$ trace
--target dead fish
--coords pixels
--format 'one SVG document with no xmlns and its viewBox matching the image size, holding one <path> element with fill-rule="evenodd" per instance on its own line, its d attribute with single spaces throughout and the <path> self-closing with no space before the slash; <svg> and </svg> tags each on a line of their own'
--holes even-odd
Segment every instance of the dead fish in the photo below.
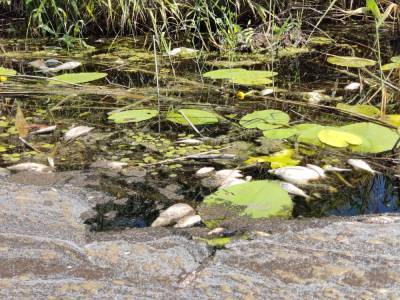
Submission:
<svg viewBox="0 0 400 300">
<path fill-rule="evenodd" d="M 182 47 L 178 47 L 180 48 L 175 48 L 167 52 L 167 55 L 172 56 L 182 55 L 191 54 L 198 52 L 198 50 L 190 48 Z"/>
<path fill-rule="evenodd" d="M 42 164 L 36 163 L 21 163 L 19 164 L 7 167 L 8 170 L 20 172 L 21 171 L 32 171 L 42 173 L 51 173 L 52 171 L 52 169 L 48 166 Z"/>
<path fill-rule="evenodd" d="M 206 234 L 211 236 L 212 235 L 216 236 L 218 235 L 220 236 L 224 234 L 226 230 L 226 229 L 222 227 L 218 227 L 216 228 L 211 230 Z"/>
<path fill-rule="evenodd" d="M 75 61 L 69 61 L 71 62 L 67 62 L 55 67 L 49 68 L 47 68 L 46 72 L 57 72 L 67 70 L 72 70 L 82 65 L 82 63 Z"/>
<path fill-rule="evenodd" d="M 292 167 L 284 167 L 268 171 L 269 173 L 274 175 L 290 183 L 294 184 L 303 185 L 307 185 L 311 181 L 320 179 L 326 176 L 321 172 L 308 167 L 298 166 L 294 166 Z"/>
<path fill-rule="evenodd" d="M 306 164 L 306 167 L 315 171 L 322 177 L 325 177 L 325 173 L 324 169 L 323 169 L 320 167 L 313 164 Z"/>
<path fill-rule="evenodd" d="M 218 179 L 225 180 L 229 178 L 241 178 L 244 176 L 242 175 L 240 170 L 232 169 L 224 169 L 216 172 L 215 175 Z"/>
<path fill-rule="evenodd" d="M 50 126 L 39 129 L 33 132 L 30 133 L 32 134 L 45 134 L 53 132 L 57 127 L 55 124 L 54 126 Z"/>
<path fill-rule="evenodd" d="M 201 140 L 196 139 L 192 139 L 188 138 L 189 139 L 181 139 L 176 141 L 175 143 L 180 143 L 190 145 L 199 145 L 203 143 Z"/>
<path fill-rule="evenodd" d="M 355 169 L 358 170 L 360 170 L 368 172 L 375 175 L 376 171 L 372 169 L 370 165 L 368 163 L 361 159 L 348 159 L 347 162 L 350 165 Z"/>
<path fill-rule="evenodd" d="M 87 134 L 94 129 L 93 127 L 83 126 L 78 126 L 68 130 L 64 135 L 64 138 L 66 142 L 69 142 Z"/>
<path fill-rule="evenodd" d="M 274 89 L 268 88 L 263 90 L 260 92 L 261 97 L 262 96 L 264 96 L 272 94 L 274 91 Z"/>
<path fill-rule="evenodd" d="M 210 167 L 203 167 L 196 171 L 195 176 L 199 178 L 201 178 L 209 176 L 215 169 L 216 168 Z"/>
<path fill-rule="evenodd" d="M 201 221 L 201 217 L 198 215 L 191 215 L 193 216 L 188 216 L 184 217 L 177 222 L 178 223 L 174 225 L 174 228 L 189 228 L 200 223 Z"/>
<path fill-rule="evenodd" d="M 184 203 L 177 203 L 179 204 L 175 204 L 168 208 L 164 211 L 160 213 L 159 217 L 151 224 L 151 227 L 158 227 L 167 226 L 175 223 L 181 219 L 187 216 L 193 215 L 195 214 L 195 210 L 189 205 Z"/>
<path fill-rule="evenodd" d="M 287 182 L 279 182 L 280 187 L 289 193 L 290 194 L 300 196 L 305 198 L 306 199 L 310 199 L 310 196 L 306 194 L 303 190 L 292 184 Z"/>
<path fill-rule="evenodd" d="M 226 188 L 231 186 L 240 184 L 245 183 L 248 181 L 238 178 L 229 178 L 225 180 L 224 180 L 220 186 L 219 188 Z"/>
<path fill-rule="evenodd" d="M 361 84 L 357 82 L 353 82 L 349 84 L 344 87 L 345 90 L 352 91 L 360 89 Z"/>
<path fill-rule="evenodd" d="M 107 169 L 120 170 L 124 167 L 128 165 L 128 163 L 124 162 L 112 161 L 102 160 L 98 160 L 90 165 L 90 168 Z"/>
</svg>

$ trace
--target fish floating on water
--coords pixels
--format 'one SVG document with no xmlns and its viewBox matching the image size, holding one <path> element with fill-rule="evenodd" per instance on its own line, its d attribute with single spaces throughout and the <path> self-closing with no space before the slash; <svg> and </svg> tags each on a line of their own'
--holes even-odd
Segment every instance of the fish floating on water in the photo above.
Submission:
<svg viewBox="0 0 400 300">
<path fill-rule="evenodd" d="M 373 170 L 371 166 L 368 163 L 361 159 L 348 159 L 347 163 L 353 167 L 354 169 L 359 170 L 365 171 L 370 173 L 373 174 L 377 173 L 377 171 Z"/>
<path fill-rule="evenodd" d="M 321 168 L 314 165 L 308 164 L 306 167 L 302 166 L 283 167 L 281 168 L 270 170 L 268 172 L 282 179 L 287 182 L 294 184 L 303 185 L 307 185 L 311 181 L 317 180 L 325 177 L 325 171 Z"/>
<path fill-rule="evenodd" d="M 159 227 L 171 225 L 188 216 L 192 216 L 195 214 L 195 210 L 189 205 L 184 203 L 179 203 L 171 206 L 164 211 L 160 213 L 158 218 L 151 224 L 151 227 Z"/>
<path fill-rule="evenodd" d="M 19 164 L 7 167 L 8 170 L 20 172 L 21 171 L 32 171 L 42 173 L 50 173 L 52 172 L 52 168 L 43 164 L 35 163 L 21 163 Z"/>
<path fill-rule="evenodd" d="M 290 194 L 300 196 L 306 198 L 304 199 L 309 199 L 312 198 L 303 191 L 303 190 L 292 184 L 287 182 L 279 182 L 280 187 Z"/>
<path fill-rule="evenodd" d="M 70 142 L 78 138 L 87 134 L 94 129 L 93 127 L 83 126 L 78 126 L 68 130 L 64 135 L 64 139 L 66 142 Z"/>
</svg>

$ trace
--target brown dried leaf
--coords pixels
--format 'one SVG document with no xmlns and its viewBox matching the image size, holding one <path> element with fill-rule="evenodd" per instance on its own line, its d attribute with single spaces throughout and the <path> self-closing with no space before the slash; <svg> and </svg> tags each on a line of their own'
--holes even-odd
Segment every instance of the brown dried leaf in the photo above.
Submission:
<svg viewBox="0 0 400 300">
<path fill-rule="evenodd" d="M 24 138 L 28 136 L 28 124 L 25 119 L 22 111 L 18 103 L 17 110 L 17 111 L 15 119 L 15 125 L 17 130 L 20 137 Z"/>
</svg>

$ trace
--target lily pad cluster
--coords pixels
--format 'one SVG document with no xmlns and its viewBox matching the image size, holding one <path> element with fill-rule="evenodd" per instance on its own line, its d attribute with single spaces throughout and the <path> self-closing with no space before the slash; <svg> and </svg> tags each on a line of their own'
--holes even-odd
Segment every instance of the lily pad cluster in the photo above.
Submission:
<svg viewBox="0 0 400 300">
<path fill-rule="evenodd" d="M 186 126 L 197 125 L 208 125 L 218 123 L 218 116 L 214 113 L 202 110 L 194 109 L 179 109 L 181 110 L 171 111 L 167 113 L 166 118 L 169 121 L 178 124 Z M 155 117 L 159 114 L 157 110 L 149 109 L 140 109 L 138 110 L 131 110 L 119 112 L 111 113 L 108 118 L 118 124 L 129 123 L 135 123 L 151 119 Z"/>
<path fill-rule="evenodd" d="M 255 85 L 264 85 L 272 83 L 273 81 L 271 78 L 277 75 L 278 73 L 270 71 L 247 70 L 240 68 L 234 68 L 230 69 L 223 69 L 211 71 L 203 74 L 204 77 L 212 79 L 225 79 L 232 83 L 237 84 L 250 86 Z"/>
<path fill-rule="evenodd" d="M 364 122 L 352 124 L 344 126 L 325 126 L 317 124 L 308 123 L 300 124 L 290 127 L 289 126 L 290 117 L 284 112 L 277 110 L 261 110 L 245 115 L 240 121 L 241 125 L 246 128 L 257 128 L 263 131 L 264 136 L 273 139 L 282 139 L 295 138 L 297 142 L 314 145 L 322 147 L 326 145 L 339 148 L 344 148 L 349 147 L 353 152 L 370 153 L 378 153 L 390 150 L 394 147 L 397 141 L 400 137 L 398 133 L 386 127 L 370 122 Z M 360 112 L 370 116 L 377 116 L 379 109 L 369 105 L 349 106 L 341 104 L 339 108 L 359 113 Z M 394 117 L 391 119 L 400 121 Z"/>
</svg>

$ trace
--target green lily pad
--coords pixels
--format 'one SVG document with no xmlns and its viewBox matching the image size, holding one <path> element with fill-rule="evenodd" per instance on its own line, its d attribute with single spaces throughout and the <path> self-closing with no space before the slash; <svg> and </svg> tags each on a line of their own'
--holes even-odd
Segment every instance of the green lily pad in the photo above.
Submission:
<svg viewBox="0 0 400 300">
<path fill-rule="evenodd" d="M 171 122 L 183 125 L 190 126 L 190 125 L 184 117 L 180 112 L 182 112 L 190 121 L 193 125 L 206 125 L 218 123 L 218 118 L 216 117 L 218 116 L 213 113 L 206 111 L 195 109 L 181 109 L 178 111 L 173 111 L 168 113 L 167 116 L 167 120 L 171 121 Z"/>
<path fill-rule="evenodd" d="M 380 114 L 380 110 L 377 108 L 373 106 L 369 105 L 365 105 L 359 104 L 355 105 L 351 105 L 340 103 L 335 106 L 339 109 L 340 109 L 358 114 L 367 116 L 372 117 L 378 117 Z"/>
<path fill-rule="evenodd" d="M 395 69 L 399 69 L 400 67 L 400 62 L 393 62 L 391 63 L 387 63 L 389 64 L 382 65 L 381 70 L 384 71 L 390 71 Z"/>
<path fill-rule="evenodd" d="M 107 73 L 87 72 L 89 73 L 72 73 L 64 74 L 57 76 L 49 78 L 50 82 L 50 84 L 55 85 L 63 84 L 67 83 L 72 84 L 78 84 L 85 83 L 101 79 L 107 76 Z"/>
<path fill-rule="evenodd" d="M 236 185 L 221 189 L 205 198 L 199 209 L 199 213 L 207 226 L 212 227 L 218 226 L 223 221 L 244 218 L 256 219 L 277 217 L 286 218 L 290 218 L 292 214 L 293 203 L 288 193 L 281 188 L 277 183 L 266 180 L 254 181 Z"/>
<path fill-rule="evenodd" d="M 1 67 L 0 68 L 0 76 L 10 76 L 15 75 L 18 73 L 15 70 L 7 68 Z"/>
<path fill-rule="evenodd" d="M 286 125 L 289 123 L 290 119 L 289 115 L 281 111 L 277 110 L 264 110 L 260 111 L 256 111 L 252 113 L 245 115 L 240 121 L 240 125 L 246 128 L 261 128 L 259 129 L 265 128 L 263 124 L 282 125 Z"/>
<path fill-rule="evenodd" d="M 318 136 L 319 140 L 325 144 L 335 147 L 342 148 L 346 147 L 350 145 L 361 145 L 363 141 L 362 138 L 352 133 L 340 131 L 341 130 L 326 129 L 322 129 L 324 130 L 319 131 Z"/>
<path fill-rule="evenodd" d="M 383 116 L 383 121 L 396 127 L 400 127 L 400 114 L 388 114 Z"/>
<path fill-rule="evenodd" d="M 374 66 L 377 62 L 372 60 L 357 57 L 345 56 L 329 56 L 327 60 L 330 64 L 346 67 L 363 68 L 369 66 Z"/>
<path fill-rule="evenodd" d="M 290 128 L 282 128 L 280 129 L 275 129 L 263 131 L 263 135 L 271 139 L 284 139 L 289 138 L 297 134 L 298 131 L 296 129 Z"/>
<path fill-rule="evenodd" d="M 299 134 L 297 140 L 300 144 L 301 143 L 318 146 L 323 146 L 322 142 L 319 140 L 318 136 L 318 132 L 327 127 L 321 125 L 315 124 L 311 124 L 314 125 L 299 132 Z"/>
<path fill-rule="evenodd" d="M 270 78 L 276 76 L 277 74 L 276 72 L 268 71 L 248 70 L 240 68 L 233 68 L 231 69 L 222 69 L 208 72 L 203 75 L 204 77 L 214 79 L 226 79 L 233 83 L 245 85 L 264 85 L 269 84 L 273 82 Z"/>
<path fill-rule="evenodd" d="M 340 130 L 354 134 L 362 138 L 362 144 L 360 145 L 350 146 L 352 151 L 364 153 L 378 153 L 388 151 L 392 149 L 395 145 L 400 136 L 397 132 L 388 128 L 374 123 L 368 122 L 363 122 L 359 123 L 353 124 L 340 127 Z"/>
<path fill-rule="evenodd" d="M 390 59 L 392 61 L 390 62 L 396 63 L 400 63 L 400 56 L 395 56 Z"/>
<path fill-rule="evenodd" d="M 119 124 L 126 123 L 130 123 L 135 122 L 133 123 L 144 121 L 152 118 L 158 115 L 158 111 L 156 110 L 142 109 L 140 110 L 130 110 L 111 114 L 108 118 L 109 120 L 113 120 L 114 122 Z"/>
</svg>

